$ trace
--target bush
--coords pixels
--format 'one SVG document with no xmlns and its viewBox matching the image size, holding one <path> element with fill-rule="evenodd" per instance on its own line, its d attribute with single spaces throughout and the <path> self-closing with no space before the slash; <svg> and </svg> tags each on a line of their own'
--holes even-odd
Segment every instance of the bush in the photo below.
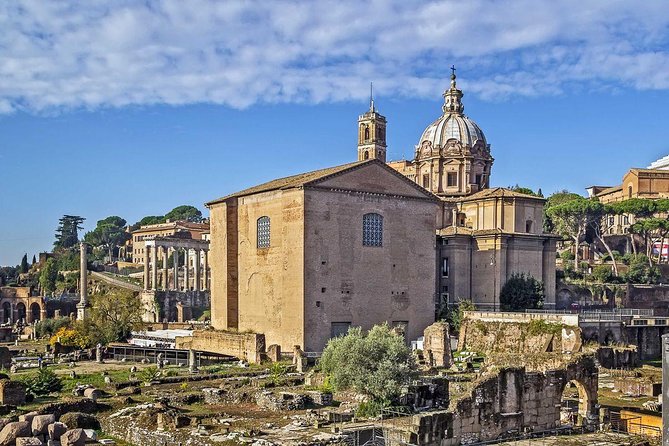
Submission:
<svg viewBox="0 0 669 446">
<path fill-rule="evenodd" d="M 656 266 L 651 267 L 649 264 L 648 257 L 642 254 L 638 254 L 629 256 L 629 268 L 624 278 L 629 283 L 638 283 L 651 284 L 657 282 L 661 275 L 658 267 Z"/>
<path fill-rule="evenodd" d="M 400 390 L 402 386 L 408 384 L 415 375 L 416 369 L 414 358 L 403 337 L 392 331 L 388 324 L 374 326 L 366 335 L 359 327 L 350 329 L 347 335 L 331 339 L 324 350 L 319 363 L 320 368 L 329 378 L 334 390 L 338 391 L 352 389 L 369 397 L 372 402 L 384 405 L 389 404 L 400 396 Z"/>
<path fill-rule="evenodd" d="M 71 322 L 71 319 L 67 317 L 61 317 L 59 318 L 46 319 L 39 321 L 36 325 L 35 330 L 36 338 L 51 337 L 60 329 L 64 327 L 68 327 Z"/>
<path fill-rule="evenodd" d="M 615 277 L 611 268 L 609 265 L 598 265 L 593 268 L 592 277 L 595 281 L 602 283 L 608 283 L 612 282 Z"/>
<path fill-rule="evenodd" d="M 459 328 L 464 317 L 464 311 L 472 311 L 476 309 L 476 308 L 472 301 L 464 299 L 466 300 L 461 300 L 455 305 L 449 307 L 447 314 L 447 321 L 449 325 L 455 332 L 459 332 Z"/>
<path fill-rule="evenodd" d="M 560 257 L 563 263 L 567 263 L 574 260 L 575 258 L 575 256 L 571 250 L 567 250 L 560 253 Z"/>
<path fill-rule="evenodd" d="M 160 370 L 155 366 L 151 366 L 146 368 L 139 371 L 138 374 L 138 378 L 143 382 L 150 382 L 155 380 L 159 378 L 161 374 Z"/>
<path fill-rule="evenodd" d="M 537 280 L 533 277 L 523 273 L 519 274 L 514 273 L 504 285 L 500 293 L 500 302 L 502 311 L 522 311 L 526 309 L 538 309 L 543 307 L 544 293 L 544 288 L 542 282 Z"/>
<path fill-rule="evenodd" d="M 25 380 L 24 383 L 26 386 L 26 392 L 36 397 L 38 396 L 42 396 L 61 391 L 63 387 L 62 380 L 51 370 L 46 367 L 39 369 L 37 374 Z"/>
</svg>

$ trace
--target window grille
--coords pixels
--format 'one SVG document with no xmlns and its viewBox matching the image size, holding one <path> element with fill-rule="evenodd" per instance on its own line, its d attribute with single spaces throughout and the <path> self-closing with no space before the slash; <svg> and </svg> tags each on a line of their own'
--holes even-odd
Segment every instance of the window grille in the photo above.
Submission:
<svg viewBox="0 0 669 446">
<path fill-rule="evenodd" d="M 383 216 L 373 213 L 363 215 L 363 246 L 375 246 L 379 247 L 383 245 Z"/>
<path fill-rule="evenodd" d="M 262 216 L 257 221 L 257 248 L 270 248 L 270 218 L 266 216 Z"/>
</svg>

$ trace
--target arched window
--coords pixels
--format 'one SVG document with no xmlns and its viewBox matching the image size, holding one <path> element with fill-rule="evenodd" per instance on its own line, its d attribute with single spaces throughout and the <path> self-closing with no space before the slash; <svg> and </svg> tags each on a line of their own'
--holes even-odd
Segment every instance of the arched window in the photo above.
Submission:
<svg viewBox="0 0 669 446">
<path fill-rule="evenodd" d="M 364 153 L 364 160 L 368 160 L 369 158 L 369 154 L 366 150 Z"/>
<path fill-rule="evenodd" d="M 526 233 L 531 233 L 532 231 L 533 224 L 532 220 L 527 220 L 526 223 Z"/>
<path fill-rule="evenodd" d="M 267 216 L 262 216 L 257 221 L 257 248 L 270 248 L 270 218 Z"/>
<path fill-rule="evenodd" d="M 372 246 L 379 247 L 383 245 L 383 216 L 375 213 L 368 213 L 363 216 L 363 246 Z"/>
<path fill-rule="evenodd" d="M 632 198 L 633 193 L 633 189 L 632 185 L 629 185 L 628 188 L 628 198 Z"/>
<path fill-rule="evenodd" d="M 365 126 L 364 133 L 364 138 L 366 141 L 369 140 L 370 136 L 369 126 Z"/>
</svg>

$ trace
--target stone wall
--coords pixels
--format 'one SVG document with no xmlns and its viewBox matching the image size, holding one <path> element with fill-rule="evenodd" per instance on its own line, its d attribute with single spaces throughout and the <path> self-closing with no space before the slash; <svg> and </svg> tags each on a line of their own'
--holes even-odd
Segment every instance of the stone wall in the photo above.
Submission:
<svg viewBox="0 0 669 446">
<path fill-rule="evenodd" d="M 265 337 L 263 334 L 249 333 L 242 333 L 218 330 L 196 330 L 191 337 L 176 337 L 176 349 L 190 349 L 227 355 L 242 359 L 251 363 L 260 363 L 265 350 Z"/>
<path fill-rule="evenodd" d="M 535 322 L 515 322 L 489 321 L 485 319 L 472 319 L 468 313 L 460 328 L 459 349 L 484 353 L 521 353 L 525 354 L 553 352 L 580 352 L 582 345 L 581 329 L 576 326 L 567 325 L 539 320 Z"/>
</svg>

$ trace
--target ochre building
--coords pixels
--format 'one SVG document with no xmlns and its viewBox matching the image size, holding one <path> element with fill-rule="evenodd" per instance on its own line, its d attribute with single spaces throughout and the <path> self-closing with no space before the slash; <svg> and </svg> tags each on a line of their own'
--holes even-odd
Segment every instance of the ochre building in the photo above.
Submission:
<svg viewBox="0 0 669 446">
<path fill-rule="evenodd" d="M 207 203 L 210 210 L 212 321 L 215 328 L 265 333 L 267 344 L 279 344 L 285 350 L 299 344 L 305 351 L 321 351 L 330 338 L 346 332 L 351 325 L 365 328 L 384 322 L 403 328 L 408 339 L 416 339 L 444 308 L 469 298 L 482 309 L 499 308 L 499 291 L 513 273 L 524 273 L 544 282 L 547 308 L 555 303 L 555 236 L 543 233 L 543 198 L 489 186 L 494 158 L 482 130 L 466 115 L 454 74 L 449 88 L 445 93 L 441 116 L 426 128 L 416 145 L 413 159 L 386 163 L 386 120 L 370 101 L 370 109 L 358 118 L 357 162 L 271 181 Z"/>
<path fill-rule="evenodd" d="M 285 351 L 298 344 L 306 351 L 321 351 L 331 337 L 345 333 L 351 325 L 366 329 L 383 322 L 402 327 L 409 339 L 416 339 L 434 320 L 436 271 L 435 264 L 435 226 L 439 205 L 438 198 L 397 173 L 378 160 L 371 159 L 272 181 L 208 203 L 211 225 L 212 321 L 215 328 L 264 333 L 268 344 L 280 344 Z"/>
</svg>

